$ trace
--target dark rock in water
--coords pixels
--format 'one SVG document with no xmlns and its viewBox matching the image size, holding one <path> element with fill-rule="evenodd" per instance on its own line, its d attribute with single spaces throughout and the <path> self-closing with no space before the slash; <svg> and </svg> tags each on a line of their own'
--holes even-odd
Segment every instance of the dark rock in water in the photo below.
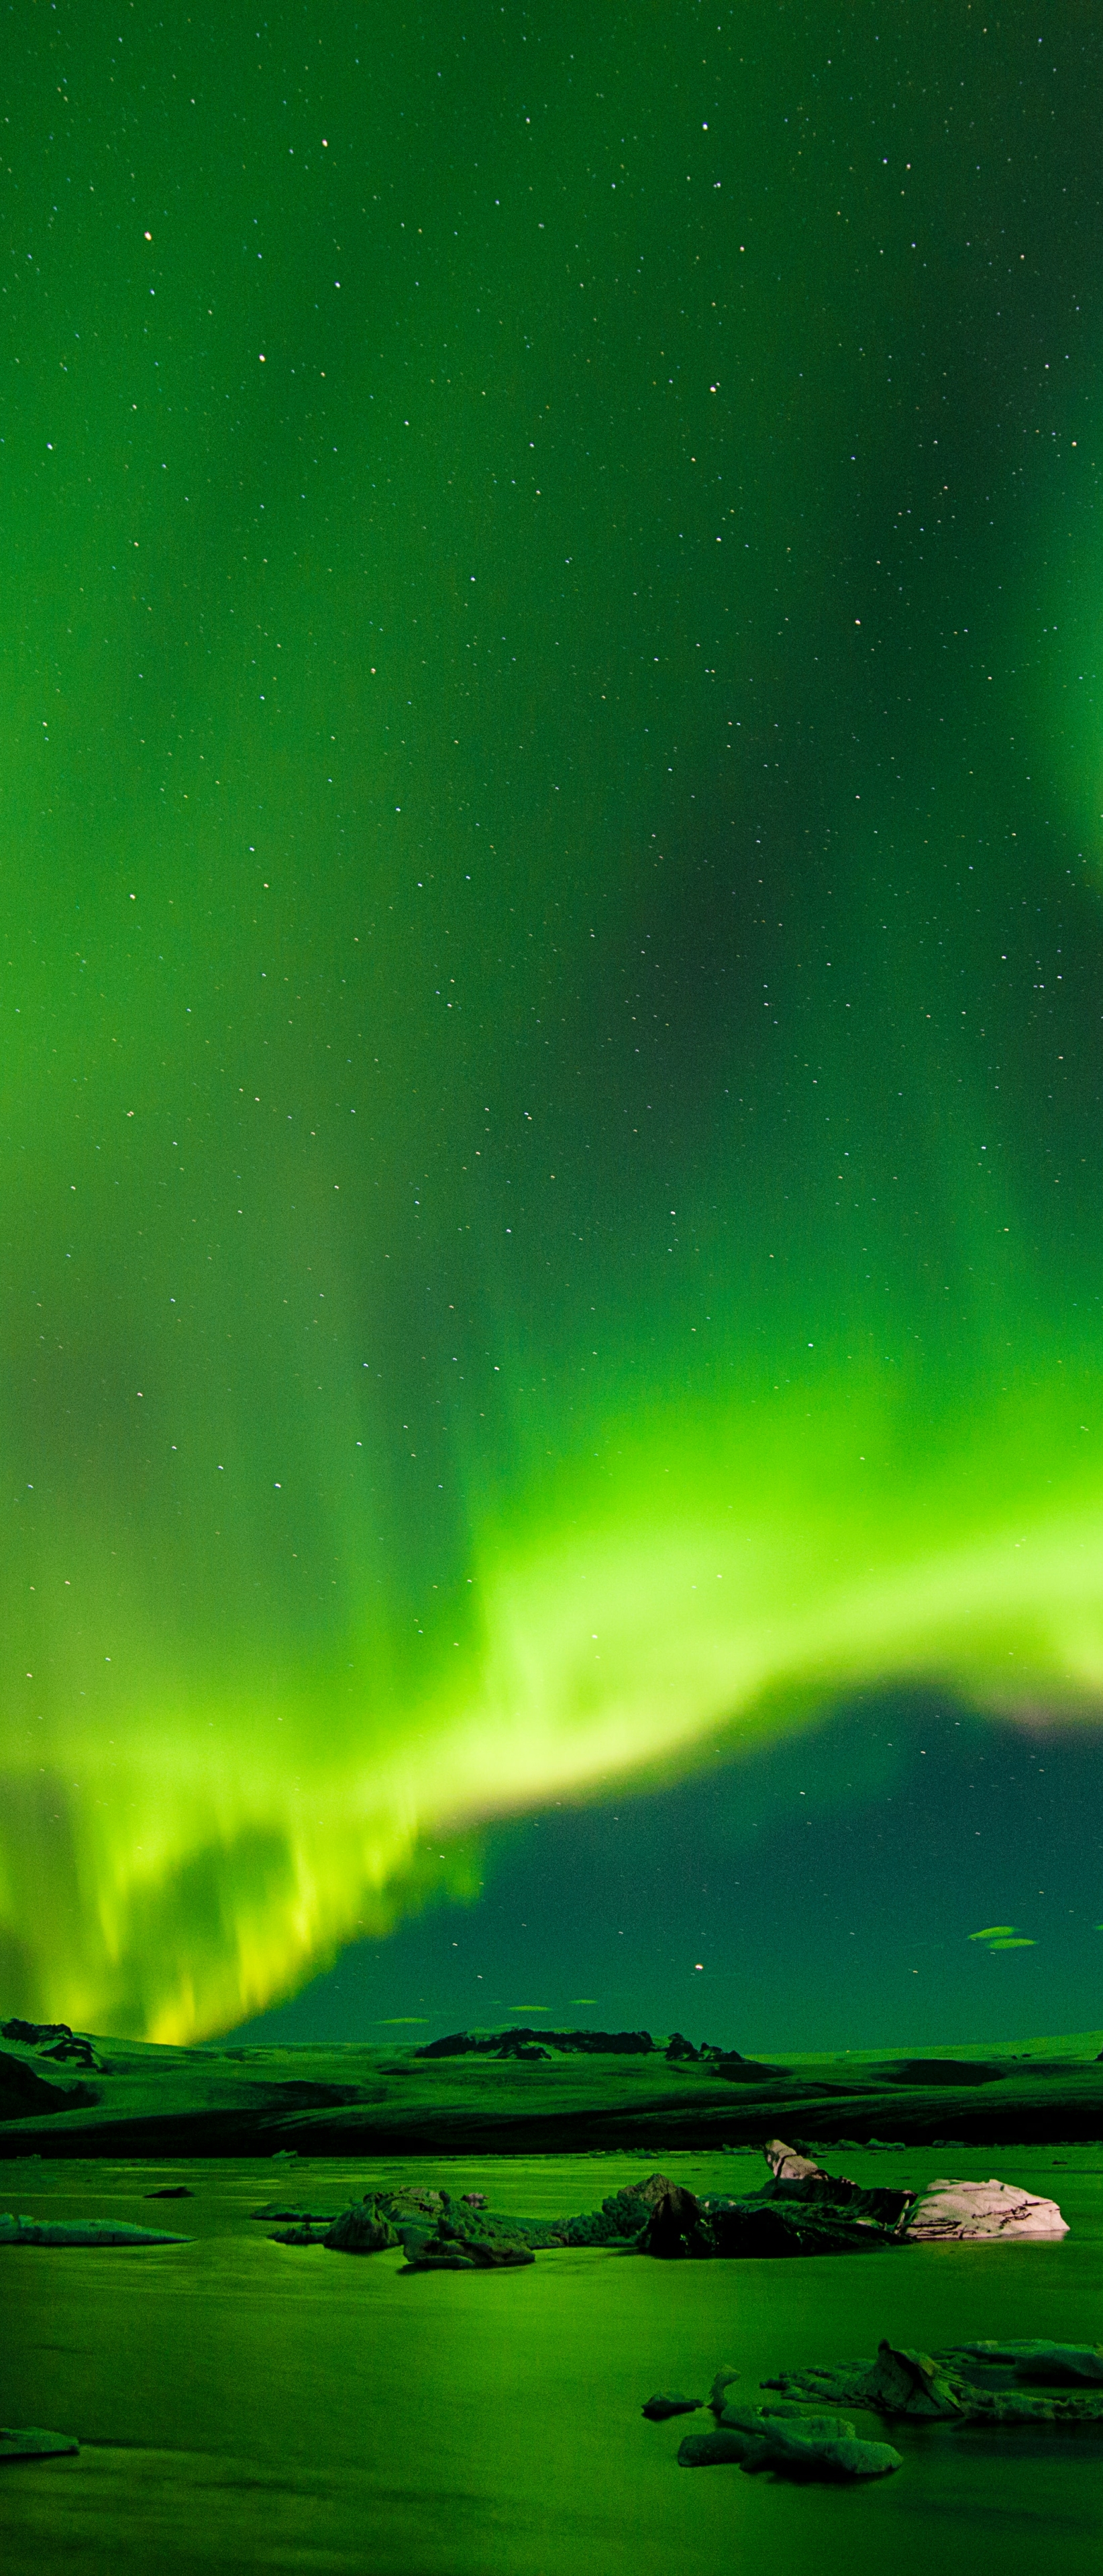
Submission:
<svg viewBox="0 0 1103 2576">
<path fill-rule="evenodd" d="M 534 2242 L 547 2242 L 546 2231 L 531 2223 L 476 2210 L 461 2209 L 460 2204 L 449 2202 L 438 2219 L 434 2236 L 419 2249 L 427 2255 L 439 2255 L 455 2248 L 481 2268 L 533 2260 Z"/>
<path fill-rule="evenodd" d="M 327 2231 L 325 2227 L 305 2221 L 296 2225 L 274 2230 L 270 2238 L 271 2242 L 298 2247 L 324 2245 L 327 2241 Z"/>
<path fill-rule="evenodd" d="M 554 2248 L 563 2241 L 552 2223 L 496 2215 L 486 2210 L 484 2194 L 473 2194 L 454 2200 L 446 2190 L 402 2185 L 396 2190 L 370 2193 L 332 2220 L 312 2222 L 326 2233 L 312 2235 L 310 2214 L 268 2207 L 253 2214 L 298 2219 L 298 2230 L 278 2241 L 300 2244 L 323 2241 L 330 2250 L 367 2254 L 402 2245 L 408 2269 L 488 2269 L 531 2263 L 535 2246 Z"/>
<path fill-rule="evenodd" d="M 906 2347 L 894 2347 L 882 2339 L 876 2359 L 780 2375 L 763 2383 L 769 2388 L 819 2404 L 827 2402 L 855 2405 L 894 2417 L 911 2416 L 929 2420 L 961 2420 L 963 2412 L 954 2384 L 937 2358 Z"/>
<path fill-rule="evenodd" d="M 680 2186 L 671 2185 L 656 2203 L 640 2241 L 642 2250 L 661 2259 L 708 2258 L 715 2253 L 716 2247 L 712 2231 L 704 2218 L 701 2204 L 692 2192 Z"/>
<path fill-rule="evenodd" d="M 1056 2205 L 1002 2184 L 935 2184 L 919 2198 L 908 2189 L 859 2186 L 847 2177 L 827 2173 L 811 2154 L 774 2137 L 765 2148 L 771 2178 L 761 2191 L 737 2197 L 696 2194 L 659 2172 L 606 2197 L 599 2209 L 552 2221 L 496 2216 L 487 2209 L 485 2193 L 472 2192 L 454 2200 L 447 2191 L 415 2183 L 365 2195 L 364 2204 L 334 2218 L 272 2201 L 252 2214 L 284 2221 L 298 2230 L 327 2229 L 332 2250 L 372 2251 L 401 2241 L 409 2266 L 483 2268 L 565 2246 L 644 2252 L 660 2259 L 773 2259 L 877 2250 L 929 2234 L 1049 2233 L 1064 2230 Z M 306 2245 L 315 2239 L 301 2231 L 283 2241 Z"/>
<path fill-rule="evenodd" d="M 149 2192 L 145 2196 L 150 2199 L 158 2199 L 171 2200 L 195 2196 L 189 2187 L 182 2185 L 161 2187 Z"/>
<path fill-rule="evenodd" d="M 896 2348 L 882 2340 L 868 2383 L 869 2402 L 880 2412 L 893 2416 L 950 2419 L 960 2416 L 961 2406 L 950 2380 L 938 2368 L 932 2357 L 912 2348 Z"/>
<path fill-rule="evenodd" d="M 680 2444 L 677 2456 L 679 2465 L 694 2467 L 703 2465 L 742 2464 L 747 2452 L 747 2437 L 734 2429 L 724 2430 L 717 2428 L 714 2432 L 685 2436 Z"/>
<path fill-rule="evenodd" d="M 535 2220 L 493 2215 L 480 2191 L 454 2199 L 447 2191 L 416 2183 L 365 2195 L 364 2202 L 334 2217 L 271 2201 L 252 2214 L 285 2222 L 296 2232 L 279 2241 L 304 2245 L 317 2241 L 310 2229 L 324 2231 L 331 2250 L 374 2251 L 401 2243 L 411 2268 L 485 2268 L 530 2260 L 535 2251 L 587 2247 L 647 2253 L 660 2259 L 771 2259 L 872 2251 L 928 2234 L 1046 2233 L 1064 2230 L 1056 2205 L 1002 2184 L 934 2184 L 919 2200 L 910 2190 L 860 2186 L 846 2177 L 828 2174 L 810 2154 L 775 2138 L 765 2148 L 771 2178 L 760 2192 L 740 2196 L 698 2195 L 659 2172 L 606 2197 L 599 2209 L 561 2219 Z M 958 2199 L 980 2196 L 967 2226 Z M 169 2187 L 149 2197 L 184 2197 L 185 2187 Z M 1081 2384 L 1095 2385 L 1089 2371 Z"/>
<path fill-rule="evenodd" d="M 80 2449 L 76 2438 L 36 2427 L 20 2428 L 0 2427 L 0 2462 L 52 2457 L 76 2454 Z"/>
<path fill-rule="evenodd" d="M 787 2395 L 866 2408 L 887 2416 L 990 2425 L 1103 2423 L 1103 2355 L 1099 2361 L 1100 2377 L 1095 2379 L 1096 2347 L 1028 2346 L 1015 2353 L 1013 2347 L 964 2345 L 929 2354 L 881 2341 L 876 2358 L 780 2375 L 764 2384 Z M 1045 2354 L 1061 2356 L 1068 2378 L 1036 2378 L 1032 2384 L 1051 2393 L 1031 2395 L 1018 2374 L 1023 2360 L 1029 2370 L 1045 2371 Z M 1084 2378 L 1072 2376 L 1079 2364 Z"/>
<path fill-rule="evenodd" d="M 817 2440 L 853 2438 L 855 2426 L 849 2417 L 840 2413 L 812 2412 L 802 2405 L 779 2399 L 752 2402 L 748 2399 L 740 2400 L 732 2396 L 717 2413 L 717 2423 L 723 2427 L 763 2434 L 778 2427 Z"/>
<path fill-rule="evenodd" d="M 891 2232 L 872 2219 L 832 2205 L 768 2199 L 704 2203 L 704 2211 L 715 2254 L 723 2259 L 779 2259 L 822 2254 L 879 2251 L 892 2241 Z"/>
<path fill-rule="evenodd" d="M 802 2185 L 814 2179 L 818 2181 L 824 2179 L 823 2169 L 811 2158 L 789 2146 L 782 2140 L 775 2138 L 767 2141 L 763 2151 L 776 2184 L 785 2183 Z"/>
<path fill-rule="evenodd" d="M 834 2210 L 844 2210 L 853 2218 L 872 2219 L 877 2226 L 893 2233 L 912 2208 L 917 2195 L 910 2189 L 861 2186 L 842 2176 L 830 2175 L 809 2156 L 776 2139 L 768 2140 L 764 2152 L 773 2177 L 771 2199 L 825 2205 Z"/>
<path fill-rule="evenodd" d="M 643 2404 L 642 2411 L 644 2417 L 652 2421 L 665 2421 L 672 2417 L 698 2410 L 703 2401 L 676 2394 L 656 2394 Z"/>
<path fill-rule="evenodd" d="M 888 2445 L 855 2440 L 852 2428 L 841 2435 L 823 2433 L 815 2422 L 780 2421 L 763 2413 L 748 2417 L 742 2425 L 723 2424 L 710 2434 L 684 2437 L 678 2453 L 679 2465 L 692 2466 L 736 2463 L 748 2474 L 768 2472 L 789 2480 L 843 2483 L 889 2474 L 902 2465 L 901 2455 Z"/>
<path fill-rule="evenodd" d="M 679 2032 L 675 2031 L 670 2037 L 665 2052 L 666 2062 L 677 2062 L 696 2063 L 700 2062 L 700 2052 Z"/>
<path fill-rule="evenodd" d="M 857 2439 L 853 2435 L 838 2439 L 799 2436 L 784 2427 L 770 2432 L 744 2463 L 744 2471 L 754 2474 L 767 2470 L 782 2478 L 798 2481 L 846 2483 L 891 2475 L 903 2465 L 901 2454 L 888 2444 Z"/>
<path fill-rule="evenodd" d="M 433 2238 L 408 2251 L 406 2269 L 411 2272 L 438 2270 L 477 2270 L 515 2268 L 533 2263 L 535 2257 L 529 2246 L 514 2241 L 457 2236 L 447 2239 Z"/>
<path fill-rule="evenodd" d="M 328 2249 L 357 2254 L 371 2254 L 397 2246 L 401 2241 L 397 2229 L 383 2210 L 372 2200 L 348 2208 L 333 2222 L 322 2240 Z"/>
<path fill-rule="evenodd" d="M 375 2196 L 377 2208 L 398 2229 L 409 2258 L 442 2259 L 440 2247 L 458 2241 L 515 2245 L 530 2252 L 561 2247 L 602 2247 L 645 2252 L 662 2259 L 757 2258 L 866 2250 L 894 2240 L 897 2217 L 911 2206 L 908 2193 L 870 2192 L 823 2175 L 817 2166 L 774 2141 L 779 2171 L 762 2193 L 739 2200 L 715 2196 L 701 2198 L 658 2172 L 605 2198 L 600 2209 L 552 2221 L 494 2218 L 485 2210 L 485 2195 L 469 2195 L 453 2203 L 448 2193 L 407 2186 Z M 257 2214 L 301 2219 L 307 2214 L 272 2205 Z"/>
<path fill-rule="evenodd" d="M 652 2177 L 647 2189 L 652 2206 L 639 2227 L 639 2249 L 660 2258 L 771 2259 L 829 2253 L 866 2252 L 897 2241 L 901 2222 L 911 2213 L 914 2196 L 910 2191 L 862 2188 L 845 2179 L 828 2175 L 810 2158 L 774 2138 L 765 2150 L 772 2178 L 761 2192 L 741 2197 L 697 2196 L 680 2186 L 665 2184 L 662 2177 Z"/>
<path fill-rule="evenodd" d="M 1057 2203 L 995 2179 L 986 2182 L 938 2180 L 921 2192 L 861 2187 L 844 2178 L 828 2174 L 811 2159 L 773 2138 L 764 2149 L 774 2177 L 769 2205 L 798 2202 L 804 2208 L 820 2203 L 835 2221 L 844 2215 L 854 2222 L 871 2222 L 885 2237 L 907 2242 L 992 2240 L 1008 2237 L 1055 2237 L 1068 2232 Z"/>
<path fill-rule="evenodd" d="M 549 2051 L 534 2038 L 508 2034 L 494 2053 L 498 2060 L 548 2061 Z"/>
<path fill-rule="evenodd" d="M 554 2222 L 551 2241 L 563 2245 L 578 2246 L 635 2243 L 648 2225 L 655 2209 L 675 2187 L 663 2174 L 653 2174 L 637 2185 L 627 2187 L 605 2198 L 599 2211 L 584 2213 L 560 2222 Z"/>
<path fill-rule="evenodd" d="M 524 2243 L 518 2242 L 471 2239 L 459 2239 L 461 2252 L 470 2254 L 476 2268 L 514 2268 L 531 2264 L 535 2259 L 533 2250 Z"/>
<path fill-rule="evenodd" d="M 715 2375 L 710 2389 L 708 2402 L 718 2419 L 727 2401 L 727 2392 L 732 2385 L 739 2381 L 741 2374 L 734 2366 L 722 2365 Z"/>
</svg>

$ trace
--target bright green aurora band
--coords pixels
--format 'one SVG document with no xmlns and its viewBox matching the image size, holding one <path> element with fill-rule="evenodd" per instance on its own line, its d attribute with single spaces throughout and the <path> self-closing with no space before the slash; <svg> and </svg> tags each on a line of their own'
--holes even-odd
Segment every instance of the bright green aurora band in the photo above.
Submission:
<svg viewBox="0 0 1103 2576">
<path fill-rule="evenodd" d="M 8 22 L 3 343 L 3 1599 L 0 1989 L 7 2008 L 168 2039 L 224 2029 L 423 1900 L 485 1819 L 681 1770 L 894 1680 L 933 1681 L 1006 1718 L 1103 1710 L 1101 1262 L 1103 252 L 1097 146 L 1100 37 L 1079 10 L 907 13 L 881 5 L 610 8 L 196 6 L 190 14 L 17 6 Z"/>
</svg>

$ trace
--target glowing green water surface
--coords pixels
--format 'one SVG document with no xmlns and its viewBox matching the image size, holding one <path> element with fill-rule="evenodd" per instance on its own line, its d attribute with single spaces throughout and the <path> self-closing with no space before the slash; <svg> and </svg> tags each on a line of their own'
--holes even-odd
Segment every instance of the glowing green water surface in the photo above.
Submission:
<svg viewBox="0 0 1103 2576">
<path fill-rule="evenodd" d="M 6 2471 L 0 2489 L 0 2539 L 10 2576 L 81 2564 L 122 2576 L 250 2568 L 400 2576 L 709 2576 L 736 2563 L 872 2576 L 889 2560 L 902 2576 L 923 2576 L 952 2550 L 981 2576 L 1088 2576 L 1097 2564 L 1100 2445 L 1090 2440 L 1000 2438 L 894 2426 L 902 2472 L 869 2492 L 788 2489 L 726 2469 L 688 2475 L 674 2464 L 684 2423 L 646 2424 L 640 2405 L 658 2387 L 704 2394 L 716 2366 L 732 2361 L 748 2392 L 775 2369 L 872 2351 L 880 2334 L 927 2347 L 982 2334 L 1096 2338 L 1103 2279 L 1103 2152 L 1061 2148 L 846 2157 L 857 2180 L 1002 2175 L 1059 2196 L 1073 2231 L 1059 2246 L 921 2247 L 872 2259 L 666 2265 L 599 2252 L 550 2254 L 517 2274 L 401 2277 L 396 2256 L 358 2260 L 276 2247 L 247 2211 L 275 2189 L 319 2203 L 419 2169 L 306 2163 L 7 2169 L 21 2206 L 57 2214 L 148 2215 L 147 2190 L 186 2177 L 196 2197 L 179 2205 L 195 2245 L 147 2254 L 9 2256 L 4 2267 L 0 2421 L 43 2421 L 80 2434 L 79 2458 Z M 497 2207 L 541 2214 L 588 2206 L 646 2169 L 640 2161 L 613 2156 L 434 2167 L 452 2190 L 482 2188 Z M 667 2158 L 675 2177 L 714 2190 L 758 2181 L 759 2157 Z"/>
</svg>

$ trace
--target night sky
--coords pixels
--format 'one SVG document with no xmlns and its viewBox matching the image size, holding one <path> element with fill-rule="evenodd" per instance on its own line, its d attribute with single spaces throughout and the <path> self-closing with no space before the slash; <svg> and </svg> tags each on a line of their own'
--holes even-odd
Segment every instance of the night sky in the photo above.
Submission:
<svg viewBox="0 0 1103 2576">
<path fill-rule="evenodd" d="M 3 12 L 2 529 L 0 1459 L 0 2004 L 163 2040 L 247 2030 L 368 2038 L 543 2014 L 784 2048 L 1023 2036 L 1098 2023 L 1103 1942 L 1103 1128 L 1103 524 L 1103 35 L 1081 7 L 718 6 L 192 5 L 15 0 Z"/>
</svg>

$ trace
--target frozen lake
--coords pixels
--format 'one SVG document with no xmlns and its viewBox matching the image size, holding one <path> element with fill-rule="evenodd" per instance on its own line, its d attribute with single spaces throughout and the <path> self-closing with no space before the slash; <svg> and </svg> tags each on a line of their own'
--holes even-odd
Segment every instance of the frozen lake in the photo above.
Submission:
<svg viewBox="0 0 1103 2576">
<path fill-rule="evenodd" d="M 922 2183 L 938 2174 L 997 2175 L 1059 2199 L 1071 2233 L 1058 2243 L 923 2247 L 794 2261 L 666 2264 L 604 2250 L 547 2252 L 523 2270 L 403 2276 L 398 2252 L 361 2259 L 274 2244 L 250 2209 L 274 2197 L 322 2211 L 402 2178 L 485 2192 L 492 2206 L 539 2218 L 588 2208 L 649 2169 L 639 2156 L 412 2161 L 252 2160 L 165 2165 L 8 2162 L 0 2171 L 0 2205 L 38 2216 L 112 2218 L 188 2231 L 190 2244 L 145 2250 L 0 2249 L 0 2424 L 36 2424 L 79 2436 L 78 2457 L 0 2468 L 0 2554 L 6 2575 L 178 2576 L 241 2569 L 383 2576 L 711 2576 L 753 2566 L 777 2576 L 921 2576 L 954 2563 L 973 2576 L 1098 2576 L 1103 2431 L 995 2433 L 856 2418 L 858 2433 L 893 2442 L 905 2459 L 899 2474 L 859 2490 L 788 2486 L 725 2467 L 686 2472 L 675 2465 L 679 2439 L 712 2418 L 646 2423 L 640 2406 L 658 2388 L 703 2395 L 721 2363 L 737 2365 L 748 2397 L 768 2374 L 875 2352 L 879 2337 L 925 2349 L 985 2336 L 1097 2341 L 1103 2318 L 1103 2146 L 832 2151 L 829 2164 L 863 2182 Z M 700 2191 L 757 2188 L 766 2172 L 758 2155 L 664 2156 L 663 2170 Z M 182 2181 L 195 2197 L 174 2203 L 145 2195 Z"/>
</svg>

